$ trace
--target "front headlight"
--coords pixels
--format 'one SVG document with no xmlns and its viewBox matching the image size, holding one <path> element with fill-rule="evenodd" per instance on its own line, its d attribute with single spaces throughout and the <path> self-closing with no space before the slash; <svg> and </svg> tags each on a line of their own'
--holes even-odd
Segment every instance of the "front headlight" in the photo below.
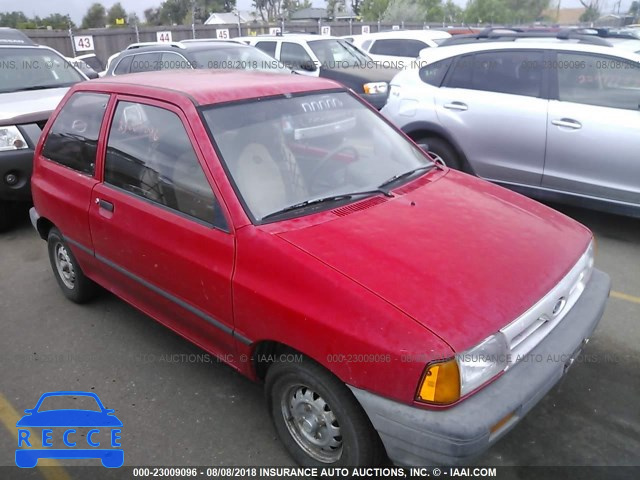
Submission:
<svg viewBox="0 0 640 480">
<path fill-rule="evenodd" d="M 28 148 L 28 146 L 24 138 L 16 126 L 8 126 L 4 127 L 0 127 L 0 151 L 18 150 Z"/>
<path fill-rule="evenodd" d="M 365 94 L 382 94 L 387 92 L 388 86 L 387 82 L 373 82 L 371 83 L 367 83 L 363 85 L 363 89 Z"/>
<path fill-rule="evenodd" d="M 510 358 L 510 352 L 506 339 L 502 333 L 498 333 L 489 337 L 473 348 L 457 355 L 453 358 L 442 362 L 435 362 L 427 366 L 417 394 L 417 400 L 437 404 L 449 404 L 455 402 L 461 397 L 474 390 L 508 367 Z"/>
<path fill-rule="evenodd" d="M 461 385 L 461 397 L 477 388 L 508 367 L 510 358 L 510 350 L 505 337 L 503 333 L 498 333 L 489 337 L 473 348 L 456 356 L 457 361 L 460 373 Z"/>
</svg>

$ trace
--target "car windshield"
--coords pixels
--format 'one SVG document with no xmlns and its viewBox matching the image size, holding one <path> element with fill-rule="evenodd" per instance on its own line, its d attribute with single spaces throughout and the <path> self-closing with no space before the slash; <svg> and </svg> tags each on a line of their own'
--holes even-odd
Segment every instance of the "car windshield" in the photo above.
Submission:
<svg viewBox="0 0 640 480">
<path fill-rule="evenodd" d="M 329 68 L 334 68 L 360 66 L 371 61 L 371 59 L 347 41 L 340 39 L 324 39 L 322 40 L 313 40 L 308 42 L 309 46 L 318 59 L 322 66 Z"/>
<path fill-rule="evenodd" d="M 48 88 L 65 87 L 84 80 L 74 67 L 61 56 L 52 50 L 41 48 L 22 48 L 0 48 L 0 93 L 4 93 L 25 90 L 31 90 Z"/>
<path fill-rule="evenodd" d="M 386 190 L 415 177 L 411 174 L 387 185 L 392 178 L 417 169 L 424 171 L 433 165 L 419 148 L 415 147 L 379 116 L 349 93 L 341 91 L 262 99 L 203 108 L 203 114 L 225 166 L 247 211 L 254 220 L 260 222 L 266 217 L 283 218 L 302 215 L 348 201 L 356 201 L 364 195 L 378 193 L 382 184 Z M 313 208 L 288 208 L 305 202 L 313 204 Z M 319 200 L 341 195 L 334 201 L 318 203 Z"/>
<path fill-rule="evenodd" d="M 94 411 L 100 412 L 101 409 L 94 397 L 86 395 L 54 395 L 44 398 L 38 409 L 38 412 L 72 409 Z"/>
<path fill-rule="evenodd" d="M 273 58 L 256 48 L 240 45 L 230 45 L 223 48 L 215 48 L 203 50 L 197 50 L 192 52 L 193 58 L 198 68 L 209 69 L 230 69 L 266 71 L 276 73 L 291 73 L 291 70 Z"/>
</svg>

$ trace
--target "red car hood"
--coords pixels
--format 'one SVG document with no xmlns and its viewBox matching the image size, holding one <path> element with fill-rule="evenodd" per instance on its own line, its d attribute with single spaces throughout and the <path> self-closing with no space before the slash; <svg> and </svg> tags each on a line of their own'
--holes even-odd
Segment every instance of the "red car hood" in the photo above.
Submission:
<svg viewBox="0 0 640 480">
<path fill-rule="evenodd" d="M 548 292 L 571 268 L 587 248 L 591 235 L 586 228 L 565 216 L 529 199 L 488 183 L 454 171 L 430 183 L 428 176 L 437 177 L 438 173 L 428 175 L 398 190 L 396 197 L 359 211 L 353 204 L 332 220 L 278 233 L 280 237 L 313 256 L 389 302 L 442 338 L 457 352 L 470 348 L 515 319 Z"/>
</svg>

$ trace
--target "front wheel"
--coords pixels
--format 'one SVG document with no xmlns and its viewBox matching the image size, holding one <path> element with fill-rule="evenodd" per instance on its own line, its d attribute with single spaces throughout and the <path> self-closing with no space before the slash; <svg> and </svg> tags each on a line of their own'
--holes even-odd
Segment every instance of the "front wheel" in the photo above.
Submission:
<svg viewBox="0 0 640 480">
<path fill-rule="evenodd" d="M 416 143 L 428 145 L 427 152 L 434 160 L 435 162 L 453 169 L 461 170 L 461 163 L 459 158 L 453 147 L 447 142 L 439 138 L 433 137 L 428 137 L 417 140 Z"/>
<path fill-rule="evenodd" d="M 366 415 L 348 388 L 339 380 L 321 366 L 306 358 L 301 362 L 276 362 L 269 368 L 266 378 L 266 394 L 271 416 L 280 438 L 288 452 L 298 464 L 312 467 L 335 466 L 368 466 L 380 463 L 381 441 Z"/>
<path fill-rule="evenodd" d="M 72 301 L 76 303 L 85 303 L 94 297 L 97 292 L 97 288 L 96 284 L 84 275 L 75 257 L 61 234 L 56 228 L 52 228 L 49 233 L 48 238 L 48 251 L 51 265 L 56 279 L 65 296 Z"/>
</svg>

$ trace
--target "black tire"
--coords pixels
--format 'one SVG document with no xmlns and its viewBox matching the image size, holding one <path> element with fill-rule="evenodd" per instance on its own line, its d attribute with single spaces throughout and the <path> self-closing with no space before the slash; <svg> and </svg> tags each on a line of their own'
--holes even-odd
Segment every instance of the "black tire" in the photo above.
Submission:
<svg viewBox="0 0 640 480">
<path fill-rule="evenodd" d="M 96 284 L 85 276 L 73 254 L 59 231 L 54 227 L 49 231 L 48 238 L 48 250 L 50 261 L 55 278 L 65 296 L 70 300 L 76 303 L 84 303 L 94 298 L 98 290 Z"/>
<path fill-rule="evenodd" d="M 10 203 L 2 200 L 0 200 L 0 232 L 3 232 L 9 229 L 13 224 L 15 220 L 15 213 L 12 207 L 14 206 Z"/>
<path fill-rule="evenodd" d="M 362 408 L 346 385 L 321 366 L 309 359 L 303 357 L 302 362 L 276 362 L 267 370 L 265 390 L 269 411 L 278 434 L 288 452 L 299 465 L 314 467 L 347 466 L 368 466 L 380 464 L 385 457 L 383 448 L 379 437 Z M 314 447 L 308 439 L 310 432 L 302 433 L 302 429 L 290 416 L 290 421 L 285 421 L 285 411 L 289 414 L 294 403 L 307 414 L 311 421 L 305 425 L 320 425 L 317 440 L 334 444 L 325 446 L 326 458 L 317 458 L 324 455 L 322 447 Z M 326 423 L 327 417 L 334 418 L 333 432 L 321 426 Z M 307 450 L 316 451 L 315 455 L 306 450 L 303 444 L 307 445 Z M 316 423 L 313 418 L 323 420 Z M 283 399 L 287 399 L 283 407 Z"/>
<path fill-rule="evenodd" d="M 415 141 L 419 144 L 427 144 L 429 148 L 427 153 L 433 154 L 431 156 L 435 158 L 438 157 L 447 167 L 458 170 L 462 170 L 462 165 L 459 157 L 454 148 L 446 141 L 436 137 L 427 137 Z"/>
</svg>

